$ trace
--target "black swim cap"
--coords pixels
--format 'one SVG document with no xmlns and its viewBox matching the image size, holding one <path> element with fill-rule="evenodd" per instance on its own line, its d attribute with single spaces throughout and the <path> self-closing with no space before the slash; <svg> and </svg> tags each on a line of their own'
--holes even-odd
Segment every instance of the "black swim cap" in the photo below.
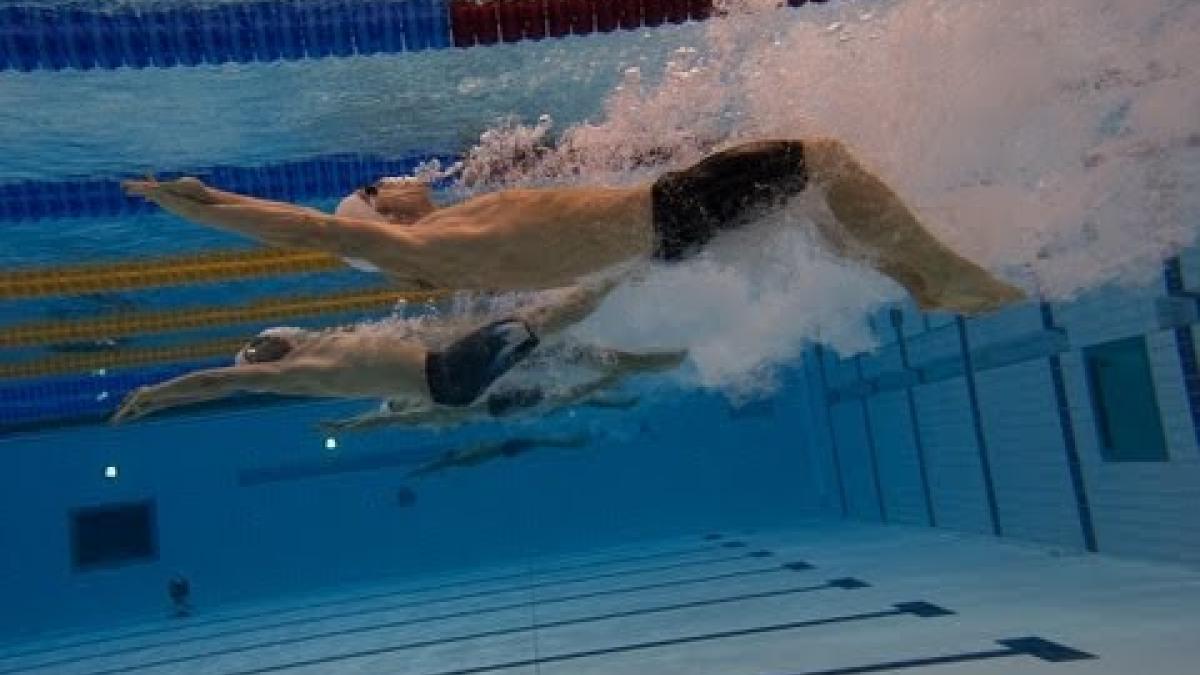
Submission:
<svg viewBox="0 0 1200 675">
<path fill-rule="evenodd" d="M 282 360 L 292 349 L 292 343 L 285 338 L 275 335 L 262 335 L 254 338 L 243 348 L 240 355 L 245 362 L 252 363 L 267 363 Z"/>
</svg>

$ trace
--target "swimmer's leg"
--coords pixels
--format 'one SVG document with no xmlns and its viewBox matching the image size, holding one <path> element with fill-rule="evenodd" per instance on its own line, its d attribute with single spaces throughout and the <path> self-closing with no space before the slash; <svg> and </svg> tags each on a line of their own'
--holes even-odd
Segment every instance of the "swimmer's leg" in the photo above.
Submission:
<svg viewBox="0 0 1200 675">
<path fill-rule="evenodd" d="M 621 281 L 618 277 L 612 277 L 591 284 L 572 287 L 561 301 L 557 303 L 536 306 L 518 313 L 518 318 L 531 327 L 539 336 L 546 337 L 563 331 L 580 322 L 594 312 L 613 288 Z"/>
<path fill-rule="evenodd" d="M 922 309 L 941 309 L 971 314 L 990 311 L 1026 297 L 1023 291 L 995 277 L 983 268 L 955 253 L 930 234 L 898 196 L 884 183 L 861 166 L 839 141 L 823 140 L 805 142 L 805 156 L 814 182 L 824 189 L 828 205 L 837 223 L 817 223 L 839 254 L 868 262 L 909 290 Z"/>
</svg>

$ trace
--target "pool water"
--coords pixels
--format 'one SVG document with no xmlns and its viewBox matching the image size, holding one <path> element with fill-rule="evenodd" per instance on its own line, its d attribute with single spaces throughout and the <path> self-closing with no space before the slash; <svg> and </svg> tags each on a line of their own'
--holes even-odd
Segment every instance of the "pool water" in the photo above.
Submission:
<svg viewBox="0 0 1200 675">
<path fill-rule="evenodd" d="M 661 2 L 634 2 L 646 27 L 605 32 L 594 2 L 587 35 L 452 49 L 457 32 L 414 38 L 421 30 L 451 30 L 462 7 L 440 0 L 238 0 L 97 4 L 43 1 L 0 8 L 0 299 L 0 673 L 671 673 L 741 675 L 891 672 L 1190 674 L 1200 585 L 1200 363 L 1197 359 L 1200 187 L 1198 8 L 1178 0 L 991 4 L 929 0 L 730 3 L 728 18 L 649 25 Z M 146 173 L 200 175 L 217 184 L 325 209 L 379 171 L 415 173 L 431 159 L 492 173 L 480 186 L 442 176 L 434 197 L 448 203 L 474 191 L 533 184 L 627 183 L 689 161 L 720 142 L 779 135 L 842 137 L 914 204 L 939 239 L 1030 291 L 1032 298 L 984 318 L 921 312 L 896 286 L 864 266 L 843 264 L 779 221 L 731 237 L 709 255 L 620 288 L 577 335 L 630 349 L 688 347 L 689 362 L 676 373 L 638 377 L 619 392 L 626 403 L 438 429 L 321 432 L 319 423 L 372 410 L 379 402 L 244 397 L 110 428 L 104 421 L 131 388 L 231 360 L 213 349 L 282 323 L 316 328 L 372 321 L 410 331 L 425 317 L 505 304 L 462 293 L 453 301 L 377 302 L 278 317 L 262 307 L 376 292 L 387 280 L 334 266 L 141 286 L 69 285 L 77 266 L 195 254 L 255 255 L 257 244 L 188 223 L 120 196 L 116 181 Z M 84 71 L 51 36 L 62 26 L 109 26 L 203 26 L 204 43 L 165 40 L 163 49 L 231 50 L 207 65 L 133 68 L 128 36 Z M 424 476 L 413 473 L 451 450 L 502 442 L 533 445 L 531 452 Z M 307 57 L 247 58 L 301 22 L 337 44 Z M 368 17 L 388 17 L 396 47 L 364 54 Z M 73 290 L 44 293 L 18 282 L 46 269 Z M 631 161 L 665 148 L 669 157 L 656 167 Z M 163 328 L 163 322 L 208 313 L 218 318 Z"/>
</svg>

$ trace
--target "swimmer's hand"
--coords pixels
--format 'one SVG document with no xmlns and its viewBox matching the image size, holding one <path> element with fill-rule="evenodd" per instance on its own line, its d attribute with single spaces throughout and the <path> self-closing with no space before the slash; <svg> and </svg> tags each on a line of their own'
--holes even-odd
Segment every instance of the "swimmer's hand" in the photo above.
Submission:
<svg viewBox="0 0 1200 675">
<path fill-rule="evenodd" d="M 158 181 L 152 175 L 142 180 L 127 180 L 122 183 L 122 187 L 128 194 L 142 197 L 156 203 L 165 198 L 170 199 L 181 199 L 206 204 L 215 203 L 216 199 L 209 191 L 208 187 L 199 179 L 192 177 L 184 177 L 168 181 Z"/>
<path fill-rule="evenodd" d="M 140 418 L 165 407 L 158 397 L 157 387 L 152 386 L 144 386 L 136 389 L 128 394 L 110 421 L 112 425 L 117 425 Z"/>
</svg>

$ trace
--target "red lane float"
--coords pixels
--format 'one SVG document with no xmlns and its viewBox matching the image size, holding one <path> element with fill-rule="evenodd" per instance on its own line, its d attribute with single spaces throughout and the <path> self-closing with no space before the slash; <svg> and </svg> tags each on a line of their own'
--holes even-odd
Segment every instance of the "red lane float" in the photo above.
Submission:
<svg viewBox="0 0 1200 675">
<path fill-rule="evenodd" d="M 546 16 L 546 8 L 543 0 L 519 0 L 521 22 L 525 39 L 532 40 L 541 40 L 547 35 Z"/>
<path fill-rule="evenodd" d="M 450 0 L 450 10 L 453 44 L 458 47 L 542 39 L 547 36 L 559 38 L 569 35 L 584 35 L 595 32 L 609 32 L 619 29 L 630 30 L 644 26 L 653 27 L 669 22 L 678 24 L 690 20 L 705 20 L 714 15 L 713 0 Z M 788 4 L 797 5 L 805 4 L 806 0 L 789 0 Z M 820 3 L 826 0 L 807 0 Z"/>
<path fill-rule="evenodd" d="M 706 20 L 712 16 L 713 10 L 713 0 L 689 0 L 689 15 L 692 20 L 699 21 Z"/>
<path fill-rule="evenodd" d="M 596 30 L 600 32 L 610 32 L 616 29 L 619 24 L 619 17 L 617 9 L 614 5 L 616 0 L 598 0 L 594 6 L 594 11 L 596 23 Z"/>
<path fill-rule="evenodd" d="M 547 13 L 547 34 L 551 37 L 560 38 L 570 34 L 571 30 L 571 16 L 567 6 L 567 0 L 548 0 Z"/>
<path fill-rule="evenodd" d="M 593 7 L 593 0 L 566 0 L 570 15 L 571 29 L 571 33 L 575 35 L 583 35 L 591 33 L 595 31 L 595 17 L 596 13 Z"/>
<path fill-rule="evenodd" d="M 642 26 L 641 0 L 611 0 L 616 6 L 619 27 L 626 30 L 636 29 Z"/>
<path fill-rule="evenodd" d="M 689 5 L 688 0 L 667 0 L 664 2 L 665 8 L 665 12 L 667 21 L 677 24 L 687 22 L 689 15 Z"/>
<path fill-rule="evenodd" d="M 450 6 L 452 36 L 454 46 L 462 48 L 475 46 L 477 29 L 475 24 L 476 18 L 474 3 L 467 0 L 455 0 Z"/>
<path fill-rule="evenodd" d="M 489 45 L 496 44 L 500 40 L 498 4 L 495 0 L 484 0 L 475 5 L 476 21 L 476 37 L 479 45 Z"/>
<path fill-rule="evenodd" d="M 497 7 L 499 19 L 499 27 L 501 40 L 508 43 L 521 41 L 523 37 L 521 13 L 519 5 L 512 0 L 500 2 Z"/>
<path fill-rule="evenodd" d="M 666 5 L 671 4 L 666 0 L 643 0 L 643 22 L 646 27 L 656 27 L 662 25 L 666 19 L 667 15 Z"/>
</svg>

